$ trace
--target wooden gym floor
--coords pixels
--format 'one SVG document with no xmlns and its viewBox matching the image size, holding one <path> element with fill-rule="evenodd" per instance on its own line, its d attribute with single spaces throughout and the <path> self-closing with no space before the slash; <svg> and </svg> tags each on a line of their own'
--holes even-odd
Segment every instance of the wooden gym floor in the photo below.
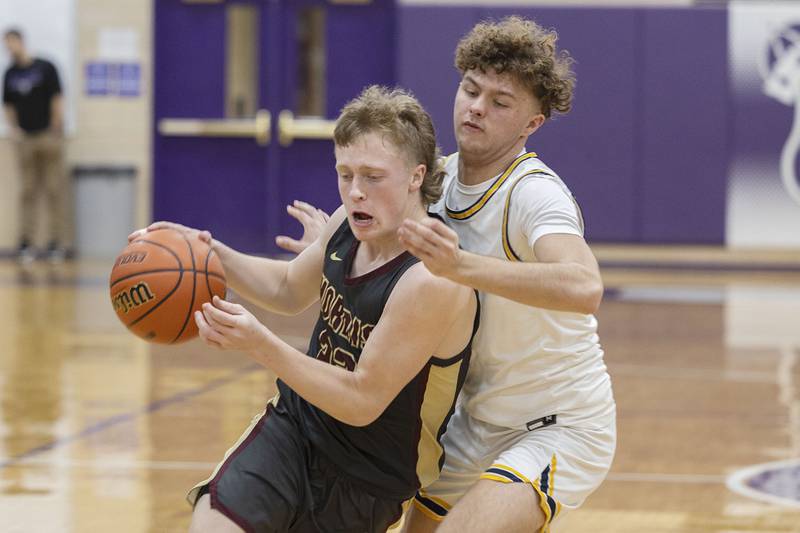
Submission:
<svg viewBox="0 0 800 533">
<path fill-rule="evenodd" d="M 553 531 L 576 533 L 800 532 L 800 467 L 791 468 L 800 458 L 800 254 L 732 255 L 713 250 L 635 250 L 598 248 L 608 292 L 597 318 L 618 404 L 619 448 L 610 477 L 581 510 L 565 516 Z M 134 338 L 117 322 L 110 305 L 106 285 L 110 262 L 81 262 L 57 266 L 37 264 L 25 269 L 6 259 L 0 267 L 0 532 L 153 532 L 187 530 L 191 510 L 183 499 L 186 490 L 208 473 L 274 392 L 273 377 L 240 354 L 211 351 L 196 341 L 176 347 L 152 347 Z M 294 319 L 263 315 L 264 321 L 299 347 L 304 344 L 314 310 Z M 748 467 L 781 461 L 790 467 L 783 478 L 765 471 L 728 477 Z M 774 495 L 755 498 L 745 495 L 747 485 L 766 485 Z"/>
</svg>

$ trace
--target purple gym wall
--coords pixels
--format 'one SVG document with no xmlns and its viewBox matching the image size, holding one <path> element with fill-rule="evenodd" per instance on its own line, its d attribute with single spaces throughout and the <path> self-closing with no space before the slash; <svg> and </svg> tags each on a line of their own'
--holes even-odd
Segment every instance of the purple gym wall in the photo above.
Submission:
<svg viewBox="0 0 800 533">
<path fill-rule="evenodd" d="M 559 31 L 559 44 L 573 55 L 578 82 L 572 112 L 555 117 L 530 139 L 528 148 L 535 151 L 566 180 L 582 206 L 587 223 L 587 237 L 594 242 L 673 243 L 800 246 L 800 207 L 791 198 L 779 167 L 782 149 L 793 126 L 794 99 L 800 91 L 800 7 L 790 4 L 764 6 L 758 2 L 736 2 L 728 8 L 593 8 L 433 6 L 378 0 L 368 8 L 361 6 L 332 7 L 328 22 L 328 118 L 334 118 L 341 105 L 368 83 L 398 84 L 413 90 L 434 117 L 440 141 L 447 152 L 456 149 L 452 133 L 452 101 L 460 78 L 453 65 L 453 53 L 459 38 L 481 19 L 518 13 Z M 198 224 L 213 205 L 227 211 L 222 231 L 247 249 L 273 251 L 269 243 L 276 232 L 300 232 L 297 224 L 283 214 L 283 203 L 299 197 L 330 209 L 339 203 L 330 173 L 332 151 L 310 158 L 299 141 L 285 153 L 271 145 L 263 155 L 221 140 L 156 139 L 154 212 Z M 156 116 L 220 116 L 221 77 L 192 78 L 198 71 L 192 60 L 222 72 L 222 50 L 201 48 L 219 37 L 223 21 L 204 16 L 200 6 L 193 21 L 178 15 L 179 0 L 164 0 L 156 3 Z M 271 105 L 274 112 L 291 105 L 292 55 L 266 73 L 286 85 Z M 231 159 L 225 178 L 208 174 L 210 152 L 220 153 L 222 147 Z M 266 159 L 262 179 L 241 181 L 259 157 Z M 188 206 L 182 200 L 188 187 L 204 198 Z M 287 31 L 277 30 L 267 38 L 282 42 L 289 38 Z M 766 81 L 774 85 L 784 80 L 789 87 L 765 92 Z M 291 2 L 262 2 L 289 10 Z M 792 93 L 781 101 L 781 90 Z"/>
<path fill-rule="evenodd" d="M 560 46 L 572 52 L 578 81 L 573 109 L 566 116 L 557 116 L 531 138 L 527 148 L 535 151 L 568 183 L 582 207 L 587 223 L 587 237 L 594 241 L 669 243 L 723 243 L 724 233 L 728 138 L 727 59 L 727 17 L 725 9 L 519 8 L 499 9 L 408 5 L 399 10 L 397 49 L 398 83 L 413 90 L 433 114 L 444 149 L 451 152 L 455 147 L 452 131 L 452 101 L 459 77 L 453 65 L 453 51 L 460 36 L 479 20 L 518 14 L 558 30 Z"/>
</svg>

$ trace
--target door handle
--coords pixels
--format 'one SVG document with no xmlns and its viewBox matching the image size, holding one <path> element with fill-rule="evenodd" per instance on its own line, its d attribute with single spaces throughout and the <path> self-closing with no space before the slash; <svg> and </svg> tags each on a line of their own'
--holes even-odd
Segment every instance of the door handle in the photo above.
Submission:
<svg viewBox="0 0 800 533">
<path fill-rule="evenodd" d="M 307 117 L 295 118 L 291 110 L 284 110 L 280 112 L 278 119 L 278 127 L 279 143 L 283 146 L 288 146 L 296 139 L 333 139 L 333 135 L 336 122 L 331 120 L 313 117 Z"/>
<path fill-rule="evenodd" d="M 271 115 L 268 110 L 261 109 L 257 111 L 254 118 L 250 119 L 199 119 L 167 118 L 161 119 L 158 123 L 158 130 L 161 135 L 168 136 L 197 137 L 251 137 L 255 139 L 258 145 L 265 146 L 270 142 Z"/>
</svg>

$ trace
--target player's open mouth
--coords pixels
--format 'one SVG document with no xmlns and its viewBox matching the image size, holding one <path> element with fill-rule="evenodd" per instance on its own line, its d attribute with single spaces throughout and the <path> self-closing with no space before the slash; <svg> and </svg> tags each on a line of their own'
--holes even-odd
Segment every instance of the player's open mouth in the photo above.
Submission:
<svg viewBox="0 0 800 533">
<path fill-rule="evenodd" d="M 359 212 L 355 211 L 352 215 L 353 219 L 355 223 L 360 225 L 369 224 L 373 219 L 373 217 L 363 212 Z"/>
</svg>

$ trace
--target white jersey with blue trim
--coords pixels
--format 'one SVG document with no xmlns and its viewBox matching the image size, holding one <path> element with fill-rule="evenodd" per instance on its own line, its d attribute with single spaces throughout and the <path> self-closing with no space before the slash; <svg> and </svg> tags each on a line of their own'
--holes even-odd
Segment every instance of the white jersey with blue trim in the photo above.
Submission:
<svg viewBox="0 0 800 533">
<path fill-rule="evenodd" d="M 591 427 L 604 427 L 615 417 L 615 403 L 597 332 L 597 321 L 593 315 L 550 310 L 526 305 L 492 294 L 481 292 L 481 323 L 473 342 L 472 362 L 460 399 L 468 413 L 479 420 L 502 427 L 534 429 L 551 424 Z M 583 221 L 577 204 L 564 182 L 534 154 L 523 152 L 505 171 L 493 179 L 475 186 L 466 186 L 458 181 L 458 153 L 447 158 L 443 197 L 430 207 L 458 234 L 461 247 L 469 252 L 514 261 L 536 262 L 532 247 L 541 235 L 557 233 L 583 235 Z"/>
</svg>

